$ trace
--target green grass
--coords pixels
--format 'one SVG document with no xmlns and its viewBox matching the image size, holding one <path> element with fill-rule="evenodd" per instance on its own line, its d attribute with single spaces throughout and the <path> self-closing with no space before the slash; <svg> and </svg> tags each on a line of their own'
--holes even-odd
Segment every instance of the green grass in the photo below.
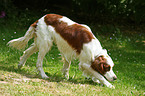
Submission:
<svg viewBox="0 0 145 96">
<path fill-rule="evenodd" d="M 78 60 L 73 61 L 70 70 L 70 79 L 66 80 L 61 73 L 61 69 L 63 65 L 63 62 L 61 62 L 61 56 L 55 45 L 50 52 L 45 57 L 43 67 L 45 71 L 49 77 L 47 80 L 41 79 L 36 70 L 37 53 L 32 55 L 27 61 L 26 65 L 21 69 L 17 69 L 17 65 L 19 61 L 19 57 L 22 55 L 22 51 L 17 50 L 9 48 L 6 45 L 8 41 L 14 38 L 17 38 L 24 35 L 27 28 L 22 26 L 18 26 L 12 23 L 11 24 L 7 23 L 5 26 L 1 24 L 0 29 L 0 95 L 3 96 L 56 96 L 60 95 L 71 96 L 94 96 L 92 95 L 99 96 L 141 96 L 145 95 L 145 42 L 144 44 L 145 38 L 145 34 L 143 33 L 134 34 L 126 33 L 116 28 L 110 28 L 108 29 L 104 27 L 100 30 L 97 30 L 93 25 L 92 28 L 94 32 L 98 31 L 97 37 L 101 42 L 103 47 L 107 49 L 115 64 L 114 68 L 114 72 L 117 74 L 118 80 L 114 82 L 110 82 L 117 88 L 115 89 L 110 89 L 104 86 L 102 86 L 91 81 L 91 79 L 87 79 L 82 76 L 82 72 L 78 68 Z"/>
</svg>

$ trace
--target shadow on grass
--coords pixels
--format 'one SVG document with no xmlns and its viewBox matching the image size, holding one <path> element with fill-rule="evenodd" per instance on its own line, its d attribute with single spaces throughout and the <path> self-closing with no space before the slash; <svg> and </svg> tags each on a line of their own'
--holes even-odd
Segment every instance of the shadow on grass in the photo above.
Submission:
<svg viewBox="0 0 145 96">
<path fill-rule="evenodd" d="M 116 43 L 107 45 L 108 49 L 110 49 L 111 54 L 112 52 L 111 56 L 114 62 L 118 62 L 117 63 L 114 67 L 115 74 L 117 71 L 117 75 L 121 82 L 129 84 L 134 86 L 134 85 L 139 87 L 137 88 L 144 89 L 145 87 L 144 81 L 145 75 L 145 65 L 144 61 L 145 51 L 143 50 L 145 47 L 143 44 L 144 43 L 139 42 L 129 43 L 131 44 L 126 47 L 117 47 L 113 46 L 113 49 L 111 45 L 117 44 Z M 18 64 L 20 54 L 16 54 L 14 52 L 10 51 L 3 60 L 0 61 L 0 70 L 19 73 L 29 78 L 40 78 L 40 76 L 36 75 L 34 76 L 35 73 L 32 73 L 32 72 L 31 68 L 36 66 L 36 62 L 34 60 L 36 60 L 37 56 L 34 55 L 36 58 L 35 57 L 33 61 L 32 58 L 28 60 L 28 61 L 26 64 L 27 68 L 29 65 L 29 69 L 25 68 L 19 69 L 17 68 L 16 61 Z M 90 79 L 86 79 L 82 76 L 78 75 L 81 76 L 76 78 L 70 77 L 70 78 L 67 82 L 71 82 L 77 84 L 88 84 L 97 85 Z M 51 72 L 49 73 L 45 73 L 49 76 L 49 80 L 48 78 L 47 81 L 52 82 L 59 82 L 66 81 L 66 80 L 60 72 L 52 74 Z M 50 53 L 51 54 L 45 57 L 47 58 L 52 58 L 50 57 L 60 58 L 55 54 L 60 54 L 58 52 L 54 47 Z M 57 59 L 53 61 L 54 64 L 58 64 L 59 61 L 60 63 L 59 59 Z M 53 66 L 53 64 L 48 65 L 44 64 L 44 67 L 49 67 Z M 74 67 L 78 66 L 78 64 L 73 64 L 70 66 Z M 14 53 L 15 55 L 10 55 Z M 56 66 L 61 66 L 59 65 L 54 65 Z M 6 52 L 2 53 L 5 54 Z M 6 51 L 8 50 L 3 50 Z M 19 55 L 19 56 L 15 56 L 18 55 Z M 4 46 L 3 48 L 5 48 Z M 57 68 L 59 67 L 55 67 Z M 131 45 L 132 44 L 134 45 Z M 111 47 L 108 47 L 109 46 Z M 28 63 L 30 64 L 27 64 Z"/>
<path fill-rule="evenodd" d="M 12 72 L 20 74 L 23 76 L 25 76 L 29 78 L 37 78 L 42 79 L 40 75 L 39 75 L 37 71 L 35 72 L 31 72 L 35 70 L 36 70 L 36 64 L 37 58 L 37 54 L 32 55 L 27 61 L 25 65 L 26 66 L 21 69 L 18 69 L 18 68 L 17 64 L 18 66 L 19 59 L 22 54 L 22 52 L 18 52 L 18 53 L 12 50 L 7 49 L 9 50 L 9 52 L 5 52 L 2 54 L 7 53 L 3 60 L 0 60 L 0 70 L 6 71 L 8 72 Z M 49 78 L 47 79 L 46 80 L 46 81 L 51 82 L 70 82 L 76 84 L 89 84 L 96 85 L 96 83 L 95 83 L 90 79 L 86 79 L 82 76 L 75 78 L 70 77 L 70 79 L 66 80 L 62 74 L 61 75 L 61 71 L 58 71 L 54 73 L 51 72 L 51 70 L 50 70 L 50 74 L 49 72 L 48 74 L 49 70 L 48 68 L 48 72 L 45 73 L 47 74 Z M 61 62 L 60 60 L 60 56 L 56 55 L 58 56 L 53 56 L 53 54 L 51 54 L 51 53 L 55 53 L 53 51 L 57 51 L 54 49 L 52 49 L 52 52 L 51 52 L 50 51 L 50 56 L 48 53 L 46 56 L 44 60 L 44 68 L 46 67 L 50 67 L 54 66 L 55 67 L 55 69 L 58 68 L 58 66 L 60 67 L 59 63 L 57 62 Z M 77 64 L 76 64 L 72 64 L 72 67 L 76 67 L 76 65 L 78 66 L 78 61 Z M 56 57 L 55 58 L 55 60 L 53 60 L 48 56 Z M 52 62 L 51 64 L 46 64 L 47 62 L 48 61 Z M 55 52 L 57 55 L 58 53 L 59 52 Z M 47 57 L 48 59 L 48 60 L 46 59 Z M 54 64 L 52 64 L 53 63 L 54 63 Z M 55 65 L 54 65 L 55 64 L 57 64 Z M 60 70 L 60 68 L 59 69 Z"/>
<path fill-rule="evenodd" d="M 18 67 L 16 63 L 19 63 L 16 61 L 20 61 L 19 60 L 18 56 L 9 56 L 4 59 L 6 60 L 1 60 L 0 63 L 0 70 L 11 72 L 17 73 L 23 75 L 21 76 L 25 76 L 29 78 L 37 78 L 42 79 L 40 75 L 39 76 L 38 72 L 33 72 L 32 74 L 32 70 L 31 68 L 36 68 L 35 66 L 37 65 L 35 64 L 30 64 L 35 62 L 34 61 L 30 59 L 28 61 L 29 65 L 29 67 L 27 63 L 22 69 L 18 69 Z M 96 85 L 96 83 L 95 83 L 90 79 L 86 79 L 82 76 L 75 78 L 70 77 L 68 80 L 64 78 L 64 77 L 61 73 L 61 71 L 58 71 L 54 73 L 54 74 L 50 72 L 51 73 L 46 72 L 46 73 L 49 78 L 47 79 L 43 79 L 49 82 L 68 82 L 76 84 L 87 84 Z M 48 65 L 51 66 L 53 65 Z M 46 67 L 45 65 L 44 67 Z M 12 63 L 9 63 L 10 62 Z"/>
<path fill-rule="evenodd" d="M 69 82 L 75 84 L 87 84 L 96 85 L 98 84 L 94 82 L 90 79 L 85 78 L 82 76 L 81 76 L 77 78 L 69 77 L 68 81 L 63 75 L 59 73 L 57 74 L 58 73 L 53 74 L 53 75 L 46 72 L 46 73 L 49 78 L 47 80 L 50 82 Z"/>
</svg>

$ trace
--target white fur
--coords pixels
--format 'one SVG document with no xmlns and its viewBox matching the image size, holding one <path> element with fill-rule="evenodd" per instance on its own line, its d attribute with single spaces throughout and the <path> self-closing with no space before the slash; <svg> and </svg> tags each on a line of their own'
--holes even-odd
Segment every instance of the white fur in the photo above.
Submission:
<svg viewBox="0 0 145 96">
<path fill-rule="evenodd" d="M 34 33 L 35 29 L 33 27 L 29 27 L 29 28 L 24 37 L 21 37 L 17 39 L 14 39 L 8 42 L 8 45 L 11 47 L 13 47 L 17 49 L 24 49 L 28 42 L 33 36 L 34 38 Z"/>
<path fill-rule="evenodd" d="M 83 49 L 80 54 L 77 54 L 75 50 L 56 32 L 54 27 L 50 25 L 47 26 L 45 22 L 44 21 L 44 17 L 43 17 L 38 21 L 36 29 L 31 27 L 30 27 L 25 36 L 11 41 L 9 42 L 10 46 L 17 47 L 20 43 L 26 45 L 26 44 L 32 37 L 35 33 L 37 36 L 35 39 L 34 44 L 24 52 L 24 53 L 20 60 L 20 62 L 18 65 L 20 69 L 25 63 L 28 57 L 32 55 L 33 53 L 38 51 L 39 50 L 37 63 L 36 65 L 42 78 L 48 78 L 48 77 L 45 73 L 42 67 L 43 61 L 43 59 L 45 55 L 50 49 L 53 44 L 53 40 L 55 42 L 58 48 L 62 55 L 65 59 L 64 67 L 63 67 L 62 71 L 66 78 L 69 78 L 69 69 L 71 62 L 72 59 L 74 58 L 78 58 L 80 62 L 79 64 L 79 68 L 82 70 L 84 75 L 90 77 L 95 81 L 99 80 L 100 82 L 108 87 L 113 88 L 113 85 L 112 85 L 101 75 L 90 67 L 93 60 L 94 62 L 95 58 L 101 55 L 105 56 L 106 60 L 107 58 L 108 65 L 109 63 L 112 68 L 114 64 L 112 60 L 108 55 L 106 50 L 102 49 L 101 45 L 98 39 L 94 36 L 94 39 L 93 39 L 88 43 L 83 44 Z M 75 22 L 71 20 L 66 17 L 64 17 L 59 20 L 61 22 L 65 22 L 69 25 L 68 26 L 75 24 Z M 105 76 L 108 80 L 112 81 L 114 76 L 116 76 L 112 70 L 111 68 L 111 71 L 106 73 Z M 81 25 L 85 27 L 92 33 L 90 28 L 86 25 Z M 23 38 L 24 43 L 19 41 L 23 41 L 20 39 Z M 33 32 L 34 30 L 35 29 L 36 32 Z"/>
<path fill-rule="evenodd" d="M 90 78 L 91 76 L 94 82 L 94 78 L 95 79 L 97 79 L 95 81 L 98 80 L 103 84 L 110 88 L 114 88 L 112 89 L 116 88 L 111 84 L 100 74 L 92 69 L 88 64 L 85 63 L 81 64 L 81 65 L 85 72 L 86 71 L 88 75 L 89 73 Z"/>
<path fill-rule="evenodd" d="M 62 17 L 59 21 L 61 22 L 62 21 L 66 23 L 67 23 L 68 27 L 69 26 L 77 23 L 73 21 L 66 17 Z"/>
</svg>

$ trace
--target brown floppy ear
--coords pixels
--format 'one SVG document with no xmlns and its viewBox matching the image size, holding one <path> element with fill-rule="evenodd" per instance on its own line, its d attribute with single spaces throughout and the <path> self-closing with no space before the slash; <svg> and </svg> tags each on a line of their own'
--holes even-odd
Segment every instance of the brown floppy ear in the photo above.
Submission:
<svg viewBox="0 0 145 96">
<path fill-rule="evenodd" d="M 96 59 L 92 62 L 91 67 L 96 71 L 103 75 L 108 71 L 110 71 L 110 67 L 111 69 L 110 64 L 109 66 L 106 62 L 106 59 L 102 56 L 97 57 L 99 58 L 94 58 Z"/>
<path fill-rule="evenodd" d="M 99 57 L 95 59 L 93 63 L 92 61 L 91 67 L 96 71 L 103 75 L 104 73 L 104 64 L 102 63 L 102 59 L 103 58 Z"/>
<path fill-rule="evenodd" d="M 100 61 L 96 59 L 92 62 L 91 66 L 93 69 L 97 71 L 98 69 L 97 68 L 99 67 L 99 63 Z"/>
</svg>

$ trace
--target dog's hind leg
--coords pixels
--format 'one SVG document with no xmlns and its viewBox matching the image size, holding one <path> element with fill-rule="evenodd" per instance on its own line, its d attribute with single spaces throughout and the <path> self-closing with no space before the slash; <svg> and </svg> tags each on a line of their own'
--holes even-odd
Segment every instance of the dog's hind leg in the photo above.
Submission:
<svg viewBox="0 0 145 96">
<path fill-rule="evenodd" d="M 62 72 L 66 79 L 69 79 L 69 72 L 71 61 L 72 60 L 68 61 L 65 59 L 64 58 L 64 62 Z"/>
<path fill-rule="evenodd" d="M 43 59 L 48 51 L 49 51 L 52 45 L 51 43 L 50 46 L 48 46 L 44 44 L 40 45 L 44 47 L 39 47 L 38 59 L 37 60 L 36 66 L 38 70 L 40 75 L 41 75 L 42 78 L 47 79 L 48 77 L 45 73 L 43 69 Z"/>
<path fill-rule="evenodd" d="M 20 57 L 20 61 L 18 65 L 18 67 L 19 69 L 23 67 L 25 64 L 29 56 L 30 56 L 34 53 L 38 51 L 38 50 L 37 46 L 33 43 L 31 47 L 29 47 L 25 52 L 24 50 L 24 54 Z"/>
</svg>

